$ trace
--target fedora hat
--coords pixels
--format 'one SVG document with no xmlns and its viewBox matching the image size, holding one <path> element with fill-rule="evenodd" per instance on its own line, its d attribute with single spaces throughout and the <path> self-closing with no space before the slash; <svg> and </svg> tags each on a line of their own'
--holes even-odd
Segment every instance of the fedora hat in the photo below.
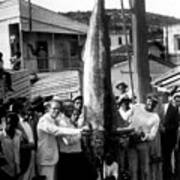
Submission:
<svg viewBox="0 0 180 180">
<path fill-rule="evenodd" d="M 117 82 L 115 86 L 117 90 L 120 86 L 121 86 L 125 88 L 129 87 L 128 86 L 125 82 Z"/>
</svg>

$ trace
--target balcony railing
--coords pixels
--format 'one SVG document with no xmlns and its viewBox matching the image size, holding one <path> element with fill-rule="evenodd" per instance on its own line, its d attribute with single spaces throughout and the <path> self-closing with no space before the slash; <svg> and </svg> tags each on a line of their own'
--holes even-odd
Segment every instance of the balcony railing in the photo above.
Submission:
<svg viewBox="0 0 180 180">
<path fill-rule="evenodd" d="M 41 67 L 38 67 L 38 64 L 36 59 L 34 58 L 32 59 L 24 58 L 24 65 L 26 69 L 27 69 L 31 72 L 56 72 L 68 69 L 81 69 L 83 66 L 83 62 L 76 57 L 73 57 L 69 59 L 62 59 L 54 57 L 50 57 L 48 58 L 47 59 L 47 66 L 49 67 L 45 67 L 45 65 Z"/>
</svg>

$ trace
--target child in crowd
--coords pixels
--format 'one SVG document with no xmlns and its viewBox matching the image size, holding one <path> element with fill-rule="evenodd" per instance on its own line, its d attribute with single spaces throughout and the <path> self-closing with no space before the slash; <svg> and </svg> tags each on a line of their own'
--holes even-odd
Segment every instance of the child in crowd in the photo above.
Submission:
<svg viewBox="0 0 180 180">
<path fill-rule="evenodd" d="M 117 180 L 118 178 L 118 163 L 114 161 L 112 154 L 108 153 L 107 153 L 105 157 L 105 159 L 103 167 L 103 175 L 105 180 Z"/>
</svg>

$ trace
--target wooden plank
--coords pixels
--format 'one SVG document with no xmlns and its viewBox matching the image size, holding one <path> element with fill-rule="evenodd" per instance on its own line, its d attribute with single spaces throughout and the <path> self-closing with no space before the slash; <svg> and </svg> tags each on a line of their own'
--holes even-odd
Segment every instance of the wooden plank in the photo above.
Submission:
<svg viewBox="0 0 180 180">
<path fill-rule="evenodd" d="M 171 69 L 171 70 L 164 74 L 155 79 L 152 83 L 153 85 L 157 85 L 166 80 L 170 78 L 179 74 L 180 72 L 180 67 L 178 67 Z"/>
<path fill-rule="evenodd" d="M 12 84 L 13 89 L 14 88 L 17 88 L 25 86 L 30 86 L 30 83 L 28 79 L 26 79 L 24 80 L 16 81 L 16 82 Z"/>
<path fill-rule="evenodd" d="M 47 25 L 43 27 L 47 28 L 48 28 L 50 26 L 51 28 L 56 27 L 58 28 L 56 29 L 65 29 L 67 32 L 67 30 L 75 33 L 81 34 L 81 33 L 85 34 L 87 31 L 88 26 L 85 24 L 79 23 L 81 22 L 74 21 L 71 19 L 62 15 L 58 14 L 57 13 L 46 9 L 35 5 L 33 4 L 32 6 L 33 16 L 32 20 L 39 21 L 37 22 L 43 24 Z M 28 9 L 28 3 L 24 1 L 20 1 L 21 5 L 20 8 L 22 17 L 29 18 Z M 37 29 L 41 30 L 41 28 L 38 25 Z M 43 28 L 42 30 L 46 30 Z M 49 23 L 49 26 L 48 25 Z M 33 31 L 33 28 L 32 29 Z"/>
<path fill-rule="evenodd" d="M 66 99 L 70 97 L 71 97 L 71 93 L 75 91 L 80 88 L 80 82 L 79 73 L 76 69 L 76 71 L 66 71 L 55 73 L 45 73 L 39 74 L 39 76 L 40 80 L 32 86 L 31 92 L 31 96 L 33 97 L 38 95 L 45 96 L 52 95 L 56 95 L 60 96 L 64 99 L 63 97 L 66 97 Z"/>
<path fill-rule="evenodd" d="M 12 87 L 14 91 L 12 92 L 5 92 L 5 94 L 3 96 L 4 101 L 6 101 L 10 98 L 23 97 L 30 97 L 30 84 L 29 75 L 27 70 L 23 70 L 19 71 L 7 71 L 10 73 L 12 82 Z M 2 83 L 1 84 L 2 86 Z"/>
</svg>

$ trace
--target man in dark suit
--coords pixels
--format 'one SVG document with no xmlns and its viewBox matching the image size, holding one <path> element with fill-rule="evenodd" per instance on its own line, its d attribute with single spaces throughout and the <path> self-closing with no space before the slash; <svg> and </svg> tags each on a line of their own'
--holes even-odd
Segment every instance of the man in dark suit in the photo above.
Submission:
<svg viewBox="0 0 180 180">
<path fill-rule="evenodd" d="M 163 109 L 164 111 L 164 115 L 162 119 L 161 128 L 161 134 L 162 148 L 163 166 L 163 172 L 164 180 L 171 180 L 173 174 L 172 167 L 171 158 L 177 142 L 177 134 L 179 123 L 180 118 L 179 113 L 178 107 L 180 106 L 180 94 L 174 94 L 170 100 L 169 103 L 165 104 Z"/>
</svg>

